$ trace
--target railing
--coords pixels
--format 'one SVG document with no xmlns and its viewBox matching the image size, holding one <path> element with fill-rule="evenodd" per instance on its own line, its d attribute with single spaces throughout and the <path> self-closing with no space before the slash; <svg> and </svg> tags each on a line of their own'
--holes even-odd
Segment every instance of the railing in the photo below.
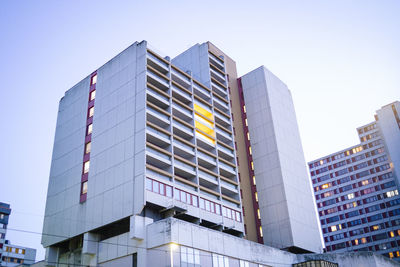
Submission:
<svg viewBox="0 0 400 267">
<path fill-rule="evenodd" d="M 217 177 L 209 174 L 203 171 L 199 170 L 198 171 L 198 175 L 209 179 L 217 182 L 218 181 Z"/>
<path fill-rule="evenodd" d="M 174 161 L 174 165 L 179 167 L 183 167 L 192 171 L 195 171 L 195 167 L 192 166 L 176 159 Z"/>
<path fill-rule="evenodd" d="M 221 181 L 220 179 L 221 185 L 234 190 L 236 193 L 237 191 L 237 186 L 227 182 L 221 179 Z"/>
<path fill-rule="evenodd" d="M 146 127 L 148 128 L 146 128 L 148 132 L 153 133 L 169 140 L 170 140 L 170 136 L 164 133 L 153 128 L 149 126 Z"/>
<path fill-rule="evenodd" d="M 178 126 L 182 128 L 187 131 L 188 131 L 192 134 L 193 134 L 193 130 L 189 127 L 175 120 L 173 120 L 173 123 Z"/>
<path fill-rule="evenodd" d="M 151 107 L 147 106 L 147 111 L 149 111 L 153 113 L 154 113 L 155 116 L 160 116 L 160 117 L 165 119 L 169 121 L 169 116 L 167 116 L 167 115 L 160 112 L 155 109 L 154 109 Z"/>
<path fill-rule="evenodd" d="M 197 155 L 199 155 L 199 156 L 204 158 L 210 161 L 215 164 L 216 163 L 216 159 L 200 151 L 197 151 Z"/>
<path fill-rule="evenodd" d="M 174 108 L 187 115 L 190 117 L 192 117 L 192 112 L 189 110 L 185 108 L 180 105 L 173 102 L 173 108 Z"/>
<path fill-rule="evenodd" d="M 234 155 L 232 150 L 228 149 L 223 146 L 219 145 L 217 145 L 217 149 L 218 149 L 226 153 L 227 154 L 232 156 L 233 157 Z"/>
<path fill-rule="evenodd" d="M 171 156 L 165 154 L 152 148 L 147 146 L 146 148 L 146 152 L 147 151 L 160 157 L 165 159 L 169 161 L 171 160 Z"/>
<path fill-rule="evenodd" d="M 150 53 L 147 53 L 148 59 L 149 57 L 152 61 L 157 63 L 163 67 L 167 70 L 169 69 L 167 64 L 161 60 L 154 56 Z"/>
<path fill-rule="evenodd" d="M 221 161 L 219 161 L 219 166 L 225 168 L 225 169 L 233 172 L 234 174 L 235 172 L 235 168 L 234 168 L 231 166 L 226 164 Z"/>
</svg>

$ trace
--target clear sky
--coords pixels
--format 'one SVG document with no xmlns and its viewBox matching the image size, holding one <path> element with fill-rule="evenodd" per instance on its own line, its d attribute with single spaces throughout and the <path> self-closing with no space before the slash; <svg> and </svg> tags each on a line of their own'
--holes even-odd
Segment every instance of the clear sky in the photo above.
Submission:
<svg viewBox="0 0 400 267">
<path fill-rule="evenodd" d="M 37 260 L 44 259 L 44 252 L 40 244 L 40 235 L 20 232 L 13 229 L 41 232 L 59 98 L 68 89 L 135 41 L 145 40 L 164 54 L 173 57 L 196 43 L 211 41 L 237 62 L 238 74 L 242 75 L 263 64 L 288 85 L 292 92 L 305 154 L 308 161 L 358 143 L 355 128 L 372 121 L 375 110 L 400 98 L 400 0 L 382 0 L 288 1 L 282 0 L 264 1 L 179 1 L 175 0 L 163 1 L 70 1 L 24 1 L 2 0 L 0 7 L 0 201 L 10 203 L 13 209 L 7 237 L 13 243 L 38 248 Z"/>
</svg>

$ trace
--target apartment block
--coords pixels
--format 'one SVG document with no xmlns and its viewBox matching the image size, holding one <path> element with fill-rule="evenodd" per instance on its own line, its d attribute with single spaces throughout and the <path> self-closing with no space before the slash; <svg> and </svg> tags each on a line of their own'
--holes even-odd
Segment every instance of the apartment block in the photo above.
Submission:
<svg viewBox="0 0 400 267">
<path fill-rule="evenodd" d="M 334 257 L 329 260 L 318 254 L 301 254 L 321 251 L 321 244 L 313 202 L 310 182 L 308 178 L 292 102 L 288 89 L 263 67 L 238 79 L 236 63 L 210 42 L 195 45 L 173 59 L 162 55 L 143 41 L 136 42 L 67 91 L 60 101 L 50 174 L 42 239 L 42 243 L 46 250 L 46 265 L 51 266 L 83 265 L 88 266 L 245 266 L 290 266 L 309 262 L 343 264 L 343 257 Z M 257 94 L 268 103 L 262 107 L 274 107 L 270 110 L 257 110 L 252 94 Z M 268 137 L 259 129 L 260 125 L 273 128 L 276 134 Z M 266 147 L 263 138 L 279 139 L 275 148 Z M 257 84 L 252 83 L 253 75 L 264 80 Z M 285 105 L 280 109 L 275 109 L 279 99 Z M 269 163 L 274 160 L 282 161 L 278 167 Z M 284 139 L 287 143 L 285 148 L 281 143 Z M 376 256 L 365 255 L 366 260 Z M 284 131 L 294 131 L 290 136 Z M 282 124 L 281 119 L 290 120 Z"/>
<path fill-rule="evenodd" d="M 372 251 L 394 259 L 400 261 L 400 201 L 398 176 L 396 172 L 400 166 L 399 160 L 400 150 L 400 120 L 397 112 L 400 108 L 400 103 L 396 101 L 383 107 L 376 112 L 374 121 L 357 129 L 360 143 L 356 145 L 310 162 L 309 167 L 326 248 L 327 252 L 336 251 Z"/>
<path fill-rule="evenodd" d="M 11 242 L 6 242 L 5 246 L 4 244 L 4 249 L 2 257 L 2 262 L 0 266 L 9 266 L 11 267 L 21 265 L 29 265 L 34 263 L 36 258 L 36 249 L 19 246 L 9 243 Z"/>
<path fill-rule="evenodd" d="M 0 202 L 0 265 L 2 264 L 2 260 L 5 249 L 4 247 L 6 240 L 7 224 L 8 226 L 9 217 L 11 212 L 10 205 L 5 203 Z"/>
</svg>

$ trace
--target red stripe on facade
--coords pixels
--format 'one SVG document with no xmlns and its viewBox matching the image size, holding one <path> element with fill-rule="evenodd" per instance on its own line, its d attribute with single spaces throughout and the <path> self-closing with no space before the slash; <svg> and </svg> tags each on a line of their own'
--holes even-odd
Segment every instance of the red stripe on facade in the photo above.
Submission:
<svg viewBox="0 0 400 267">
<path fill-rule="evenodd" d="M 245 121 L 247 117 L 247 116 L 243 109 L 245 105 L 243 94 L 243 90 L 241 81 L 241 77 L 237 79 L 238 86 L 240 106 L 241 107 L 242 121 L 244 132 L 244 140 L 245 140 L 247 160 L 249 172 L 250 186 L 252 194 L 252 198 L 254 214 L 256 225 L 256 230 L 258 243 L 263 244 L 263 238 L 260 233 L 261 221 L 258 217 L 258 213 L 257 210 L 259 210 L 259 205 L 256 199 L 255 194 L 257 192 L 256 185 L 254 185 L 253 180 L 254 172 L 252 169 L 251 162 L 253 161 L 252 156 L 251 154 L 250 156 L 249 148 L 251 147 L 250 140 L 247 139 L 247 134 L 249 133 L 248 126 L 247 127 Z"/>
</svg>

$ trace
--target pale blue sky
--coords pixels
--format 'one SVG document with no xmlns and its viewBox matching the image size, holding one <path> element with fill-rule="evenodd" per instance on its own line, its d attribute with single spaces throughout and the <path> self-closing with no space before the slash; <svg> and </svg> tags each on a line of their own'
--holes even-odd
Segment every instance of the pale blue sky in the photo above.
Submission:
<svg viewBox="0 0 400 267">
<path fill-rule="evenodd" d="M 339 0 L 331 1 L 174 1 L 21 1 L 3 0 L 0 5 L 0 149 L 0 201 L 10 203 L 13 209 L 7 237 L 14 243 L 38 248 L 38 261 L 44 257 L 39 235 L 17 232 L 11 229 L 20 229 L 37 232 L 41 232 L 58 104 L 65 91 L 135 41 L 146 40 L 165 55 L 174 56 L 196 43 L 211 41 L 237 62 L 238 72 L 242 75 L 263 64 L 291 88 L 307 161 L 358 143 L 355 128 L 373 120 L 374 111 L 386 104 L 400 99 L 400 1 Z"/>
</svg>

